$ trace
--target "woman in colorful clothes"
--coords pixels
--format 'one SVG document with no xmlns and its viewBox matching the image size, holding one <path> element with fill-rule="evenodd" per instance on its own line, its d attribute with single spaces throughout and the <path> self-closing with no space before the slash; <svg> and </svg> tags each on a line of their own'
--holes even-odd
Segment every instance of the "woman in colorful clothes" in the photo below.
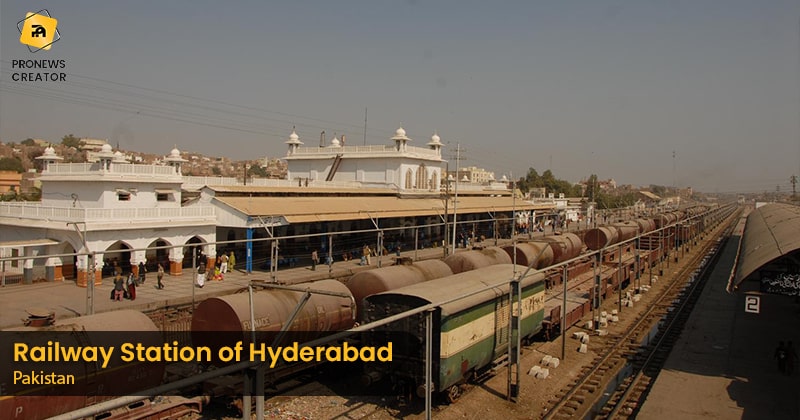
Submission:
<svg viewBox="0 0 800 420">
<path fill-rule="evenodd" d="M 136 278 L 133 273 L 132 271 L 129 275 L 127 280 L 128 296 L 130 300 L 135 300 L 136 296 Z"/>
</svg>

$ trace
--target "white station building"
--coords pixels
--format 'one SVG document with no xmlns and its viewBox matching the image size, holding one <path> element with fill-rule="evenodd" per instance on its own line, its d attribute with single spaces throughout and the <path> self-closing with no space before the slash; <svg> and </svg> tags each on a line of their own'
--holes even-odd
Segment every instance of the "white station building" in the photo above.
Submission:
<svg viewBox="0 0 800 420">
<path fill-rule="evenodd" d="M 94 163 L 63 163 L 50 146 L 41 157 L 42 202 L 0 203 L 0 258 L 9 258 L 2 272 L 22 273 L 24 283 L 43 278 L 52 281 L 75 278 L 80 286 L 88 285 L 89 261 L 87 256 L 72 257 L 72 253 L 97 253 L 95 283 L 100 281 L 102 273 L 109 275 L 116 259 L 124 271 L 136 272 L 136 265 L 144 261 L 152 271 L 159 262 L 173 275 L 181 274 L 183 266 L 191 266 L 192 249 L 199 248 L 208 258 L 208 266 L 213 266 L 218 251 L 213 243 L 218 240 L 246 242 L 227 245 L 219 252 L 236 252 L 250 272 L 254 257 L 266 256 L 264 237 L 268 236 L 323 235 L 333 232 L 379 229 L 403 229 L 396 236 L 409 235 L 416 226 L 427 226 L 419 233 L 432 243 L 441 241 L 444 228 L 434 226 L 456 212 L 454 200 L 442 183 L 442 141 L 435 133 L 425 147 L 415 147 L 403 128 L 398 128 L 388 145 L 346 146 L 336 136 L 326 145 L 306 148 L 294 130 L 287 140 L 288 179 L 255 179 L 245 184 L 234 178 L 182 176 L 181 167 L 184 160 L 176 147 L 160 164 L 130 164 L 107 144 L 103 145 Z M 458 220 L 464 222 L 509 217 L 515 212 L 542 208 L 513 198 L 504 183 L 504 188 L 461 185 L 458 198 Z M 282 249 L 288 252 L 314 246 L 307 237 L 282 244 Z M 501 222 L 483 222 L 487 238 L 509 229 Z M 190 192 L 195 197 L 185 201 L 182 194 Z"/>
<path fill-rule="evenodd" d="M 127 164 L 120 152 L 114 153 L 106 143 L 98 154 L 98 163 L 62 163 L 51 146 L 38 158 L 44 166 L 40 176 L 42 192 L 42 202 L 17 202 L 0 204 L 0 257 L 16 257 L 96 252 L 104 254 L 96 260 L 95 281 L 99 283 L 105 264 L 110 264 L 120 253 L 130 253 L 119 261 L 130 262 L 131 268 L 144 260 L 152 267 L 161 262 L 171 274 L 180 274 L 184 256 L 182 247 L 159 250 L 144 250 L 151 247 L 210 242 L 216 242 L 216 220 L 213 207 L 181 207 L 181 163 L 185 162 L 176 148 L 164 160 L 166 165 Z M 88 255 L 52 257 L 45 259 L 21 259 L 25 282 L 38 277 L 56 281 L 77 276 L 77 285 L 87 285 L 90 269 Z M 19 259 L 5 263 L 18 266 Z"/>
</svg>

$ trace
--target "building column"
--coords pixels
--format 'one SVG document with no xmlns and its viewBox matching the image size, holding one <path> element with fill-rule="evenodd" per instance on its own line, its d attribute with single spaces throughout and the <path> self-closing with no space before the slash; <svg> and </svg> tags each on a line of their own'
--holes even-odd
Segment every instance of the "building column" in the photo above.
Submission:
<svg viewBox="0 0 800 420">
<path fill-rule="evenodd" d="M 61 259 L 57 257 L 50 257 L 45 262 L 45 268 L 46 278 L 48 282 L 63 281 L 64 277 L 62 273 Z"/>
<path fill-rule="evenodd" d="M 146 251 L 141 250 L 139 251 L 135 251 L 131 252 L 131 270 L 134 276 L 138 278 L 139 270 L 138 266 L 139 262 L 146 262 L 146 254 L 145 256 Z"/>
<path fill-rule="evenodd" d="M 90 276 L 89 256 L 83 255 L 79 255 L 77 258 L 77 271 L 78 269 L 76 285 L 80 287 L 87 287 Z M 102 265 L 97 266 L 99 262 L 95 261 L 94 280 L 94 284 L 98 285 L 102 284 Z"/>
<path fill-rule="evenodd" d="M 216 258 L 216 245 L 211 244 L 207 245 L 208 251 L 206 265 L 208 272 L 213 273 L 215 268 Z"/>
<path fill-rule="evenodd" d="M 33 284 L 33 274 L 34 258 L 23 260 L 23 284 Z M 33 257 L 39 255 L 39 250 L 31 247 L 26 247 L 23 252 L 26 257 Z"/>
<path fill-rule="evenodd" d="M 171 276 L 178 276 L 182 275 L 182 268 L 184 255 L 183 254 L 183 248 L 181 247 L 170 248 L 169 255 L 169 265 L 168 269 Z"/>
<path fill-rule="evenodd" d="M 246 234 L 247 238 L 246 247 L 246 265 L 245 270 L 248 274 L 252 272 L 253 256 L 253 247 L 252 243 L 253 235 L 253 228 L 247 228 Z"/>
</svg>

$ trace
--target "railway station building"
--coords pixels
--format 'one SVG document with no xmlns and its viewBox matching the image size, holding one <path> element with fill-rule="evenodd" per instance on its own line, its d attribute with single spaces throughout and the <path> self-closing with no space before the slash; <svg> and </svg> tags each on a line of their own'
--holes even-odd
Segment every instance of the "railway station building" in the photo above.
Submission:
<svg viewBox="0 0 800 420">
<path fill-rule="evenodd" d="M 193 251 L 201 251 L 213 265 L 218 254 L 234 252 L 248 270 L 260 268 L 275 255 L 278 263 L 302 263 L 315 248 L 325 255 L 331 236 L 336 233 L 336 243 L 330 251 L 334 260 L 345 252 L 353 255 L 366 244 L 376 249 L 442 246 L 446 242 L 444 222 L 458 221 L 457 237 L 490 238 L 511 235 L 514 216 L 551 213 L 555 203 L 534 203 L 513 196 L 507 186 L 469 184 L 443 178 L 441 139 L 435 133 L 425 147 L 415 147 L 403 128 L 398 129 L 388 145 L 348 146 L 336 137 L 319 147 L 306 147 L 293 130 L 287 141 L 288 179 L 255 179 L 245 182 L 234 178 L 182 176 L 180 165 L 186 161 L 176 147 L 157 164 L 130 164 L 121 153 L 103 144 L 94 163 L 64 163 L 51 147 L 41 157 L 42 202 L 0 203 L 0 258 L 13 257 L 1 271 L 20 274 L 22 281 L 75 279 L 78 285 L 87 285 L 91 269 L 88 256 L 71 257 L 72 253 L 96 253 L 95 282 L 112 273 L 114 264 L 119 264 L 125 272 L 135 272 L 137 263 L 144 261 L 152 272 L 160 262 L 174 276 L 193 264 Z M 268 238 L 285 238 L 273 245 Z M 218 245 L 217 241 L 242 241 Z M 273 246 L 281 248 L 273 255 Z"/>
</svg>

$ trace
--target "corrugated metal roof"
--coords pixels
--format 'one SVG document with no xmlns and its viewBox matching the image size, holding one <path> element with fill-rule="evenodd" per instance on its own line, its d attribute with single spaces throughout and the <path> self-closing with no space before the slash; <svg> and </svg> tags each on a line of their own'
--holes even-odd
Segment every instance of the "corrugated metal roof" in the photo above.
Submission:
<svg viewBox="0 0 800 420">
<path fill-rule="evenodd" d="M 358 194 L 396 194 L 397 190 L 378 188 L 336 188 L 335 190 L 331 188 L 299 187 L 281 187 L 271 186 L 241 185 L 222 186 L 216 185 L 212 185 L 204 187 L 220 193 L 297 193 L 308 194 L 312 193 L 329 194 L 337 193 Z"/>
<path fill-rule="evenodd" d="M 739 259 L 734 280 L 734 285 L 738 285 L 762 266 L 780 257 L 800 248 L 800 207 L 787 204 L 771 203 L 755 210 L 747 217 L 747 221 L 744 231 Z"/>
<path fill-rule="evenodd" d="M 321 221 L 364 220 L 372 217 L 385 218 L 437 215 L 444 213 L 444 200 L 427 198 L 419 199 L 405 199 L 388 196 L 361 197 L 216 197 L 214 198 L 248 216 L 284 216 L 289 223 L 303 223 Z M 462 214 L 495 211 L 530 210 L 551 208 L 549 206 L 536 205 L 520 200 L 514 201 L 511 197 L 458 197 L 458 213 Z M 452 201 L 448 210 L 453 211 Z"/>
</svg>

